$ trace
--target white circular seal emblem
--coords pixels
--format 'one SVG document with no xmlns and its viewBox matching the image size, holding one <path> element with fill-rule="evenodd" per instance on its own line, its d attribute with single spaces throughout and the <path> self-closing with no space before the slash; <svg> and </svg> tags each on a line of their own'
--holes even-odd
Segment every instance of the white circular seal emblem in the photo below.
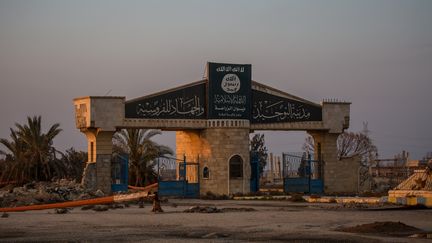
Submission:
<svg viewBox="0 0 432 243">
<path fill-rule="evenodd" d="M 235 93 L 239 91 L 240 89 L 240 81 L 239 77 L 235 74 L 226 74 L 223 78 L 221 84 L 221 88 L 227 93 Z"/>
</svg>

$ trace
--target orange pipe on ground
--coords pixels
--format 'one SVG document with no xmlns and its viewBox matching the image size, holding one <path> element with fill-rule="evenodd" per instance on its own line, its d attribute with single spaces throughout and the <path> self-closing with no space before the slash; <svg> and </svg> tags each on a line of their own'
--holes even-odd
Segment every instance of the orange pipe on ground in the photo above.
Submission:
<svg viewBox="0 0 432 243">
<path fill-rule="evenodd" d="M 148 186 L 144 187 L 140 187 L 128 185 L 129 190 L 130 189 L 137 190 L 148 190 L 149 187 L 154 188 L 152 187 L 156 187 L 153 185 L 157 185 L 157 183 L 153 183 L 155 184 L 152 184 Z"/>
<path fill-rule="evenodd" d="M 4 208 L 0 208 L 0 212 L 14 212 L 34 210 L 40 210 L 58 208 L 75 207 L 87 205 L 103 204 L 133 200 L 145 197 L 149 197 L 149 191 L 152 189 L 157 188 L 158 183 L 156 183 L 140 189 L 144 191 L 130 194 L 121 194 L 117 195 L 98 198 L 82 200 L 73 201 L 58 203 L 47 204 L 37 205 L 24 206 Z"/>
</svg>

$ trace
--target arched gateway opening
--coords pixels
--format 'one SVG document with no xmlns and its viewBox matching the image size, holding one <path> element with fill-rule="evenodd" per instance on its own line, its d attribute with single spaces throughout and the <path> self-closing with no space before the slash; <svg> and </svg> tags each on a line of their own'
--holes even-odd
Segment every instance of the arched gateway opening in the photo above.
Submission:
<svg viewBox="0 0 432 243">
<path fill-rule="evenodd" d="M 234 155 L 228 160 L 229 166 L 229 191 L 233 194 L 239 192 L 241 192 L 240 193 L 244 191 L 244 186 L 246 186 L 242 183 L 244 182 L 243 178 L 244 174 L 244 165 L 243 160 L 240 155 Z"/>
<path fill-rule="evenodd" d="M 76 118 L 76 127 L 87 136 L 89 156 L 83 180 L 84 186 L 100 189 L 107 193 L 111 193 L 111 170 L 112 136 L 119 129 L 130 128 L 160 129 L 164 131 L 176 131 L 176 156 L 180 161 L 185 157 L 190 161 L 200 162 L 198 168 L 207 168 L 203 177 L 204 170 L 199 169 L 199 194 L 211 193 L 225 195 L 237 193 L 249 193 L 251 189 L 251 158 L 249 148 L 249 134 L 256 130 L 289 131 L 305 131 L 313 136 L 315 145 L 319 144 L 322 158 L 325 162 L 323 170 L 323 175 L 326 192 L 349 192 L 356 191 L 343 185 L 343 174 L 339 170 L 336 139 L 349 125 L 350 103 L 343 102 L 327 101 L 317 104 L 252 80 L 251 75 L 251 64 L 241 64 L 207 63 L 205 79 L 172 89 L 126 101 L 125 97 L 100 96 L 91 96 L 74 99 Z"/>
</svg>

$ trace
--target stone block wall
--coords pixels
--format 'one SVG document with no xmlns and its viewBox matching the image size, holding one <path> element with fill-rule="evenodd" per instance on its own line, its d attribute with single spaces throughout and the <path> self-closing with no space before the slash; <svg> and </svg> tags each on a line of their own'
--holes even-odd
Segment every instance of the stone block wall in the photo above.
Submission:
<svg viewBox="0 0 432 243">
<path fill-rule="evenodd" d="M 100 189 L 106 194 L 110 194 L 112 181 L 111 170 L 112 144 L 113 131 L 100 131 L 97 129 L 91 129 L 91 128 L 84 131 L 87 137 L 88 143 L 88 160 L 83 178 L 82 183 L 85 187 L 91 190 L 95 190 Z"/>
<path fill-rule="evenodd" d="M 341 133 L 349 127 L 350 113 L 350 103 L 346 102 L 329 102 L 327 101 L 322 103 L 322 107 L 323 125 L 326 129 L 329 129 L 328 133 Z"/>
<path fill-rule="evenodd" d="M 90 103 L 91 107 L 91 111 L 90 115 L 91 123 L 90 121 L 92 127 L 96 127 L 105 131 L 115 131 L 117 126 L 122 125 L 125 114 L 125 97 L 95 97 L 90 97 L 91 101 Z"/>
<path fill-rule="evenodd" d="M 336 191 L 350 194 L 354 194 L 358 193 L 359 189 L 359 177 L 360 161 L 360 157 L 356 156 L 355 157 L 343 158 L 338 161 L 338 166 L 339 170 L 337 175 L 338 177 L 338 183 L 334 187 Z"/>
<path fill-rule="evenodd" d="M 249 138 L 249 128 L 209 128 L 204 130 L 190 130 L 178 131 L 176 134 L 176 151 L 178 159 L 186 154 L 186 158 L 199 158 L 200 168 L 200 194 L 204 194 L 209 191 L 216 194 L 223 195 L 227 195 L 237 193 L 247 193 L 251 190 L 249 185 L 250 177 Z M 239 155 L 243 161 L 243 177 L 240 179 L 234 179 L 230 180 L 229 175 L 229 159 L 235 155 Z M 202 172 L 206 166 L 209 170 L 209 178 L 203 178 Z"/>
<path fill-rule="evenodd" d="M 97 179 L 96 178 L 97 189 L 103 190 L 102 191 L 106 194 L 110 194 L 111 192 L 112 177 L 111 176 L 111 154 L 100 154 L 102 155 L 97 155 L 96 167 L 96 171 Z"/>
<path fill-rule="evenodd" d="M 313 138 L 315 147 L 314 149 L 316 154 L 315 159 L 321 159 L 323 162 L 323 169 L 324 191 L 326 193 L 356 193 L 358 189 L 358 171 L 360 164 L 359 158 L 358 157 L 338 159 L 337 140 L 340 134 L 338 133 L 329 133 L 325 131 L 307 131 Z M 321 156 L 318 155 L 319 151 L 321 152 Z"/>
</svg>

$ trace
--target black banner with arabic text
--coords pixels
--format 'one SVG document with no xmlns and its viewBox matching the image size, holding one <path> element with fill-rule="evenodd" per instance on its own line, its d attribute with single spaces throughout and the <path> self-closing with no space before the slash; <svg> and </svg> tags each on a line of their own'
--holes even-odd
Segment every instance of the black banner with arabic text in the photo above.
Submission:
<svg viewBox="0 0 432 243">
<path fill-rule="evenodd" d="M 251 64 L 235 64 L 213 63 L 208 63 L 208 80 L 209 84 L 208 97 L 208 119 L 250 119 L 251 91 Z"/>
<path fill-rule="evenodd" d="M 252 90 L 252 106 L 251 123 L 264 123 L 287 122 L 312 121 L 322 121 L 322 109 L 321 107 L 281 97 L 268 94 L 257 90 Z"/>
<path fill-rule="evenodd" d="M 206 88 L 206 84 L 203 83 L 166 93 L 137 100 L 133 100 L 125 104 L 125 117 L 128 118 L 175 119 L 206 119 L 206 102 L 205 98 Z"/>
</svg>

